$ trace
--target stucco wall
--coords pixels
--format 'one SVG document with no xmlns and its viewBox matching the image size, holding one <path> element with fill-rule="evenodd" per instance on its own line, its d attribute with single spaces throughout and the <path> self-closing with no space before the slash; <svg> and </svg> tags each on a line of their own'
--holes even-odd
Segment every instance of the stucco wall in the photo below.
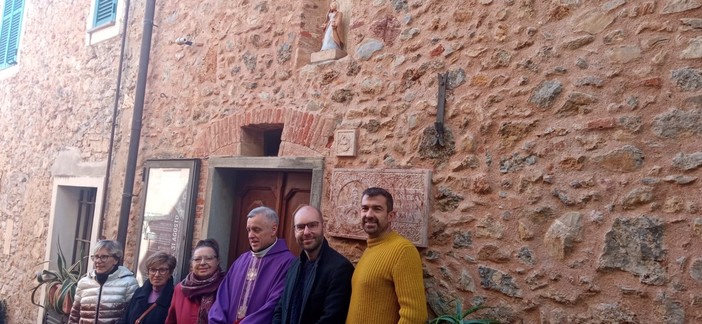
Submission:
<svg viewBox="0 0 702 324">
<path fill-rule="evenodd" d="M 319 42 L 325 1 L 158 1 L 139 159 L 236 155 L 236 145 L 212 148 L 212 142 L 234 143 L 232 133 L 257 120 L 255 112 L 280 110 L 289 116 L 304 113 L 335 122 L 330 129 L 320 128 L 320 137 L 302 145 L 297 138 L 283 136 L 284 155 L 325 156 L 327 179 L 332 168 L 420 168 L 433 170 L 433 202 L 429 225 L 429 247 L 422 250 L 428 298 L 433 312 L 447 311 L 456 297 L 466 305 L 482 301 L 497 307 L 486 312 L 506 322 L 693 322 L 702 315 L 698 309 L 702 296 L 697 292 L 702 280 L 700 193 L 702 111 L 702 3 L 698 0 L 612 1 L 468 1 L 390 0 L 343 1 L 348 57 L 329 63 L 306 65 L 303 58 Z M 117 40 L 85 48 L 82 29 L 63 22 L 85 14 L 85 10 L 35 3 L 33 13 L 66 12 L 48 24 L 31 17 L 22 44 L 22 70 L 16 77 L 2 81 L 0 130 L 4 134 L 0 162 L 2 220 L 15 219 L 11 256 L 2 254 L 5 272 L 29 269 L 33 264 L 30 256 L 43 255 L 51 177 L 48 167 L 62 146 L 80 147 L 87 161 L 105 160 L 116 65 Z M 118 122 L 129 123 L 144 2 L 136 0 L 130 25 L 124 112 Z M 108 202 L 105 236 L 114 237 L 126 147 L 119 127 L 114 182 Z M 438 73 L 449 71 L 446 107 L 447 147 L 439 148 L 433 145 Z M 333 153 L 333 129 L 359 129 L 359 154 L 355 157 L 336 157 Z M 364 242 L 331 238 L 332 244 L 353 260 L 360 256 Z M 30 283 L 0 276 L 3 292 L 27 289 Z M 200 205 L 194 238 L 199 238 L 203 214 Z M 173 42 L 184 35 L 197 44 L 180 46 Z M 331 211 L 328 189 L 321 202 L 324 211 Z M 306 120 L 285 119 L 304 132 Z M 24 299 L 10 302 L 11 307 L 29 307 Z M 13 312 L 16 323 L 33 317 Z M 53 50 L 32 59 L 41 47 Z M 130 226 L 130 239 L 136 235 L 136 226 Z"/>
</svg>

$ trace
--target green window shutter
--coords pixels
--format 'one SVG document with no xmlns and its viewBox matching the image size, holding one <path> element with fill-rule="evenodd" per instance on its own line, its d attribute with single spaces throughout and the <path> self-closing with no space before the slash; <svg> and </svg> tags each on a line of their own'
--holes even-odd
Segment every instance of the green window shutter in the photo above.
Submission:
<svg viewBox="0 0 702 324">
<path fill-rule="evenodd" d="M 19 40 L 22 15 L 23 17 L 24 0 L 5 0 L 3 7 L 2 23 L 0 26 L 0 68 L 2 68 L 16 64 L 17 53 L 19 44 Z"/>
<path fill-rule="evenodd" d="M 95 10 L 94 14 L 93 27 L 97 27 L 110 22 L 114 21 L 116 16 L 117 0 L 95 0 Z"/>
<path fill-rule="evenodd" d="M 7 49 L 11 19 L 11 15 L 5 15 L 8 7 L 6 3 L 11 1 L 7 0 L 4 7 L 2 19 L 2 22 L 0 26 L 0 67 L 6 67 Z"/>
</svg>

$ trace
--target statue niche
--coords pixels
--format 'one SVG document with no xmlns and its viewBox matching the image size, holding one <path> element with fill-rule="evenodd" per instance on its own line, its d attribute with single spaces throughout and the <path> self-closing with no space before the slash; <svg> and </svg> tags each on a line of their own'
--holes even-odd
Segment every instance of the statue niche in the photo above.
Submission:
<svg viewBox="0 0 702 324">
<path fill-rule="evenodd" d="M 338 59 L 346 56 L 346 52 L 343 50 L 344 46 L 343 19 L 343 14 L 339 9 L 338 1 L 334 0 L 329 5 L 329 9 L 326 15 L 325 22 L 320 26 L 323 31 L 322 45 L 320 51 L 311 54 L 311 63 L 314 63 Z"/>
</svg>

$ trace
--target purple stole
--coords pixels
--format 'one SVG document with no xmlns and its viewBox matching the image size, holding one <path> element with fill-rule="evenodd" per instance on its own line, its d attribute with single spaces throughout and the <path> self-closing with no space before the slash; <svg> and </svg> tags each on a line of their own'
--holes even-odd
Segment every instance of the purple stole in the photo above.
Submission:
<svg viewBox="0 0 702 324">
<path fill-rule="evenodd" d="M 237 312 L 237 321 L 239 321 L 245 317 L 250 299 L 254 289 L 261 263 L 263 257 L 258 257 L 254 255 L 251 259 L 247 270 L 245 278 L 245 282 L 243 286 L 243 291 L 240 299 L 238 303 Z"/>
</svg>

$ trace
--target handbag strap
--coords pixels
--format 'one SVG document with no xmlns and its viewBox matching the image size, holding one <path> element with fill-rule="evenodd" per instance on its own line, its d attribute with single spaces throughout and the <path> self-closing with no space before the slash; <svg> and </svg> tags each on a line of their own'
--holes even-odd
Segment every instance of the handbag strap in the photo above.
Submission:
<svg viewBox="0 0 702 324">
<path fill-rule="evenodd" d="M 157 306 L 157 303 L 155 302 L 143 313 L 142 314 L 135 322 L 135 324 L 140 324 L 144 317 L 152 310 Z"/>
</svg>

